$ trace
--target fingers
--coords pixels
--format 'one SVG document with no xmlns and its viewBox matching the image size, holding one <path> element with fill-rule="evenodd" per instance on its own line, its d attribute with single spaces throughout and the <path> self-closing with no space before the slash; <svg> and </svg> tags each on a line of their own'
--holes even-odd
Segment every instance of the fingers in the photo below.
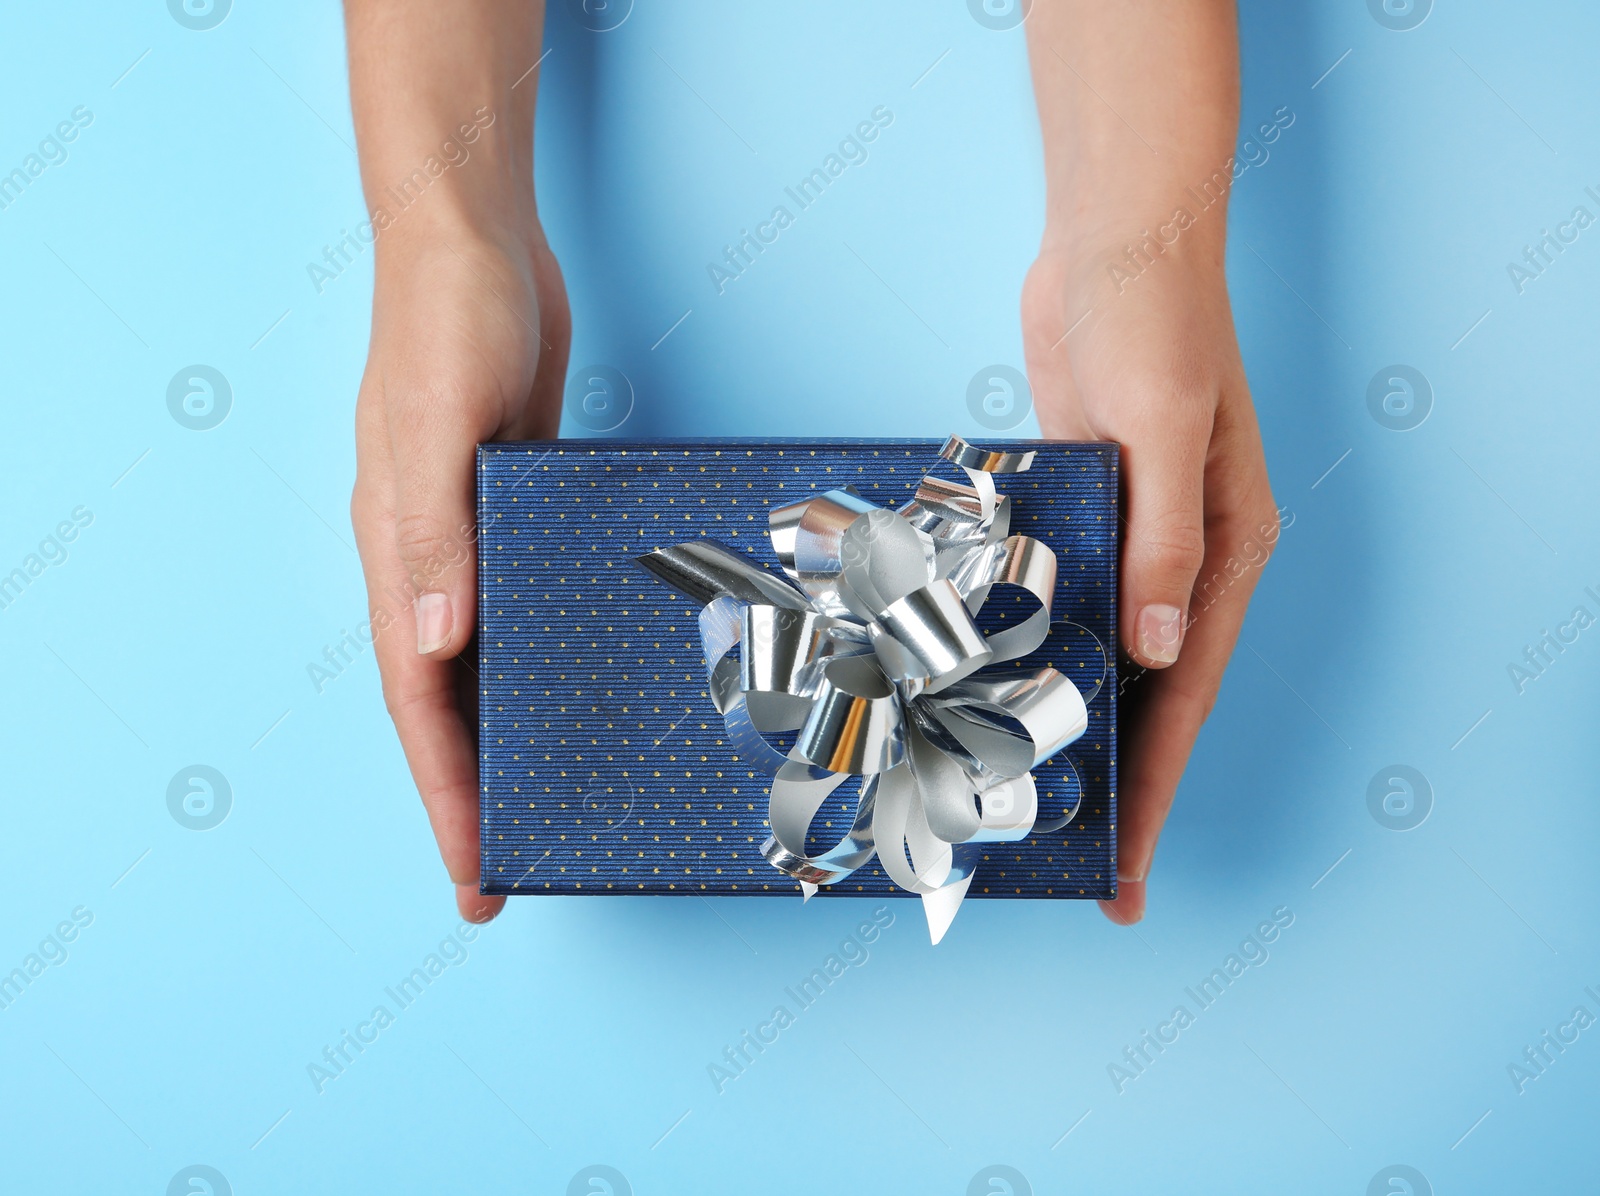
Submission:
<svg viewBox="0 0 1600 1196">
<path fill-rule="evenodd" d="M 429 659 L 418 655 L 401 635 L 392 637 L 388 661 L 380 650 L 379 663 L 384 675 L 385 698 L 445 864 L 456 889 L 457 906 L 465 919 L 487 922 L 504 906 L 505 898 L 480 895 L 479 814 L 476 751 L 471 731 L 462 715 L 457 694 L 457 672 L 470 666 L 461 661 Z"/>
<path fill-rule="evenodd" d="M 1144 916 L 1146 883 L 1154 851 L 1199 730 L 1209 714 L 1237 640 L 1255 584 L 1277 538 L 1277 525 L 1254 421 L 1248 402 L 1224 402 L 1219 409 L 1211 462 L 1206 471 L 1206 552 L 1187 599 L 1190 614 L 1181 657 L 1164 671 L 1133 681 L 1141 699 L 1122 757 L 1118 814 L 1118 898 L 1101 904 L 1109 919 L 1127 925 Z"/>
<path fill-rule="evenodd" d="M 1177 661 L 1183 644 L 1190 594 L 1206 549 L 1203 521 L 1206 446 L 1211 441 L 1210 404 L 1160 401 L 1145 415 L 1134 417 L 1123 437 L 1124 490 L 1126 499 L 1119 625 L 1124 648 L 1136 663 L 1148 668 L 1165 668 Z"/>
<path fill-rule="evenodd" d="M 480 896 L 476 749 L 459 701 L 458 678 L 469 662 L 419 655 L 413 563 L 400 558 L 394 462 L 390 454 L 388 430 L 367 394 L 357 408 L 359 472 L 351 508 L 366 581 L 375 647 L 386 702 L 452 882 L 460 915 L 473 922 L 489 921 L 504 906 L 504 897 Z"/>
<path fill-rule="evenodd" d="M 1237 616 L 1230 618 L 1227 612 L 1210 612 L 1192 628 L 1182 659 L 1161 674 L 1150 673 L 1140 684 L 1149 687 L 1120 757 L 1118 813 L 1118 897 L 1113 901 L 1101 901 L 1102 908 L 1113 921 L 1129 925 L 1144 916 L 1145 886 L 1157 839 L 1168 815 L 1192 746 L 1209 710 L 1242 619 L 1243 605 L 1239 602 Z"/>
</svg>

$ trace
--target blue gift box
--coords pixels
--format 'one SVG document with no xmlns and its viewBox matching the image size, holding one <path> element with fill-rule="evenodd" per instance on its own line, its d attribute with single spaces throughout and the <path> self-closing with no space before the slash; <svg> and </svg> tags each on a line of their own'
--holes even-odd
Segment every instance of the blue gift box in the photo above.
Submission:
<svg viewBox="0 0 1600 1196">
<path fill-rule="evenodd" d="M 485 893 L 797 894 L 797 883 L 763 858 L 770 776 L 740 756 L 710 695 L 696 603 L 642 571 L 636 558 L 676 543 L 715 540 L 782 578 L 768 528 L 768 511 L 845 486 L 867 501 L 892 510 L 911 498 L 926 474 L 940 472 L 939 442 L 923 440 L 643 442 L 586 440 L 484 444 L 478 449 L 481 885 Z M 1016 842 L 985 843 L 968 892 L 971 897 L 1108 898 L 1116 894 L 1116 636 L 1118 540 L 1118 450 L 1114 444 L 1036 441 L 993 446 L 1037 452 L 1029 471 L 997 479 L 1012 508 L 1011 527 L 1054 548 L 1058 562 L 1050 638 L 1016 667 L 1055 666 L 1087 699 L 1087 731 L 1033 771 L 1040 812 L 1073 813 L 1066 825 Z M 906 896 L 873 857 L 822 895 Z M 814 835 L 836 837 L 851 824 L 854 787 L 844 787 L 823 804 L 812 825 Z M 989 627 L 1024 613 L 997 600 L 980 612 Z"/>
</svg>

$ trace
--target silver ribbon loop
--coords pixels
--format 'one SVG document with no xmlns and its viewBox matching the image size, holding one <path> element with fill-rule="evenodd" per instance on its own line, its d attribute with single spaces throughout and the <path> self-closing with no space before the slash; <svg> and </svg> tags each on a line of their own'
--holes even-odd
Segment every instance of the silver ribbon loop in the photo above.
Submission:
<svg viewBox="0 0 1600 1196">
<path fill-rule="evenodd" d="M 879 775 L 864 777 L 857 800 L 856 816 L 850 829 L 832 846 L 817 854 L 807 854 L 805 847 L 810 824 L 827 799 L 847 778 L 847 774 L 823 772 L 820 777 L 809 776 L 809 770 L 784 768 L 776 776 L 772 786 L 770 823 L 771 834 L 762 847 L 765 858 L 775 867 L 806 885 L 829 884 L 848 875 L 871 859 L 875 848 L 873 835 Z"/>
<path fill-rule="evenodd" d="M 909 656 L 917 671 L 911 675 L 928 681 L 927 692 L 934 692 L 956 682 L 990 662 L 996 655 L 978 628 L 959 590 L 950 580 L 943 580 L 921 587 L 885 607 L 876 621 L 881 636 L 873 644 L 882 657 L 886 644 L 893 643 L 902 657 Z"/>
<path fill-rule="evenodd" d="M 1032 450 L 1021 452 L 1000 452 L 973 445 L 960 436 L 952 435 L 941 449 L 940 456 L 966 469 L 987 474 L 1008 474 L 1025 472 L 1031 468 L 1037 453 Z"/>
<path fill-rule="evenodd" d="M 801 759 L 835 772 L 863 776 L 887 771 L 902 763 L 905 750 L 904 715 L 894 687 L 871 656 L 854 656 L 835 659 L 826 664 L 807 719 L 798 736 L 793 752 Z"/>
<path fill-rule="evenodd" d="M 981 859 L 983 844 L 1019 841 L 1042 827 L 1058 830 L 1077 810 L 1042 821 L 1033 770 L 1084 733 L 1087 723 L 1085 698 L 1065 675 L 1048 667 L 1029 672 L 997 667 L 1030 654 L 1048 638 L 1057 572 L 1057 553 L 1041 541 L 1011 533 L 1011 500 L 995 491 L 994 475 L 1027 471 L 1034 453 L 995 452 L 952 436 L 939 455 L 966 472 L 970 485 L 927 475 L 898 511 L 878 507 L 850 488 L 829 490 L 769 512 L 769 540 L 789 583 L 730 548 L 708 540 L 676 545 L 636 558 L 648 572 L 701 605 L 699 624 L 709 692 L 742 759 L 772 775 L 765 859 L 806 889 L 836 882 L 876 857 L 896 885 L 922 896 L 935 943 L 951 922 Z M 812 823 L 849 777 L 860 779 L 849 828 L 814 849 Z M 992 593 L 1017 586 L 1038 605 L 1025 618 L 985 635 L 978 620 Z M 772 739 L 793 733 L 787 751 Z"/>
<path fill-rule="evenodd" d="M 828 632 L 834 621 L 813 612 L 766 605 L 745 604 L 740 612 L 740 641 L 743 649 L 739 672 L 739 688 L 746 693 L 756 692 L 808 696 L 816 687 L 819 662 L 831 655 L 833 642 Z"/>
</svg>

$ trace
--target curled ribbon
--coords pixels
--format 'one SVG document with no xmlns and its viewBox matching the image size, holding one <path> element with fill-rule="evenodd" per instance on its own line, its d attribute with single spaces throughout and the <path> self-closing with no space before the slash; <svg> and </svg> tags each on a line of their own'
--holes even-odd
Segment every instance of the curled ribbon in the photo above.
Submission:
<svg viewBox="0 0 1600 1196">
<path fill-rule="evenodd" d="M 939 455 L 965 470 L 970 486 L 928 474 L 911 500 L 893 512 L 867 501 L 851 488 L 831 490 L 769 512 L 769 538 L 789 583 L 750 562 L 747 556 L 709 539 L 680 544 L 635 558 L 648 572 L 696 602 L 710 694 L 742 759 L 772 775 L 765 859 L 801 884 L 806 897 L 866 864 L 876 852 L 886 873 L 902 888 L 921 895 L 933 942 L 939 942 L 956 914 L 986 843 L 1014 841 L 1066 824 L 1072 814 L 1041 821 L 1032 770 L 1083 734 L 1088 720 L 1084 698 L 1066 676 L 1049 666 L 1031 672 L 991 667 L 1031 654 L 1049 635 L 1057 556 L 1042 540 L 1010 534 L 1011 501 L 996 492 L 994 475 L 1026 472 L 1035 454 L 991 452 L 952 436 Z M 842 836 L 819 853 L 806 850 L 811 821 L 836 789 L 850 778 L 860 778 L 854 818 Z M 975 619 L 992 593 L 1000 586 L 1020 587 L 1040 604 L 1025 620 L 986 634 Z M 767 737 L 793 732 L 793 745 L 784 753 Z"/>
</svg>

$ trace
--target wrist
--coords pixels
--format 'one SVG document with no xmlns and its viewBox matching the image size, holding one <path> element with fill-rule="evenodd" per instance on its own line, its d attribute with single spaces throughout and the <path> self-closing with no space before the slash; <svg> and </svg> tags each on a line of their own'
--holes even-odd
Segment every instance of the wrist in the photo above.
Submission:
<svg viewBox="0 0 1600 1196">
<path fill-rule="evenodd" d="M 1227 204 L 1238 170 L 1231 133 L 1227 137 L 1207 136 L 1201 145 L 1159 162 L 1133 159 L 1125 151 L 1102 162 L 1092 154 L 1075 162 L 1064 177 L 1052 178 L 1047 185 L 1045 241 L 1069 243 L 1086 239 L 1125 239 L 1187 212 L 1186 222 L 1219 245 L 1225 240 Z"/>
<path fill-rule="evenodd" d="M 1202 213 L 1190 219 L 1175 217 L 1171 211 L 1143 219 L 1129 208 L 1117 218 L 1088 217 L 1082 222 L 1048 230 L 1038 256 L 1038 267 L 1056 278 L 1090 306 L 1104 288 L 1110 294 L 1123 295 L 1131 281 L 1156 272 L 1172 285 L 1195 290 L 1226 286 L 1224 217 L 1219 213 Z"/>
<path fill-rule="evenodd" d="M 538 226 L 532 174 L 531 141 L 523 142 L 508 119 L 481 105 L 463 121 L 430 123 L 431 133 L 410 131 L 403 141 L 364 146 L 362 161 L 363 188 L 374 228 L 392 247 L 419 237 L 493 235 Z"/>
<path fill-rule="evenodd" d="M 508 256 L 523 256 L 546 243 L 531 194 L 522 198 L 490 196 L 484 194 L 456 195 L 441 191 L 405 208 L 393 203 L 375 209 L 371 224 L 377 235 L 375 256 L 380 278 L 390 262 L 401 268 L 427 254 L 489 250 Z"/>
</svg>

